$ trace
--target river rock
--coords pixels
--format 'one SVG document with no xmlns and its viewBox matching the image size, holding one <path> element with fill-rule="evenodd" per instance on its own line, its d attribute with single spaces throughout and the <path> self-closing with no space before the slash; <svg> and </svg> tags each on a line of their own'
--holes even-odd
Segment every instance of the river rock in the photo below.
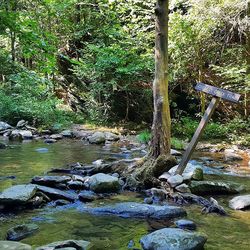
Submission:
<svg viewBox="0 0 250 250">
<path fill-rule="evenodd" d="M 20 122 L 19 120 L 16 126 L 16 128 L 21 128 L 25 127 L 28 123 L 28 122 L 24 120 L 20 120 Z"/>
<path fill-rule="evenodd" d="M 75 190 L 79 190 L 85 188 L 85 186 L 83 182 L 75 180 L 70 180 L 67 184 L 69 188 Z"/>
<path fill-rule="evenodd" d="M 64 130 L 60 133 L 63 137 L 72 138 L 73 136 L 73 132 L 70 130 Z"/>
<path fill-rule="evenodd" d="M 52 134 L 51 136 L 50 134 L 50 139 L 60 140 L 63 139 L 63 135 L 61 134 Z"/>
<path fill-rule="evenodd" d="M 84 202 L 88 202 L 93 201 L 100 198 L 100 196 L 98 196 L 95 192 L 88 190 L 83 190 L 85 191 L 81 191 L 78 196 L 79 200 Z"/>
<path fill-rule="evenodd" d="M 85 183 L 89 185 L 90 190 L 91 190 L 97 193 L 105 193 L 118 192 L 120 189 L 119 179 L 110 175 L 101 173 L 99 173 L 90 177 Z"/>
<path fill-rule="evenodd" d="M 181 152 L 174 149 L 171 149 L 171 150 L 170 154 L 174 156 L 180 156 L 183 154 Z"/>
<path fill-rule="evenodd" d="M 0 249 L 3 250 L 32 250 L 32 247 L 26 244 L 21 243 L 17 242 L 9 241 L 0 241 Z"/>
<path fill-rule="evenodd" d="M 9 188 L 3 191 L 0 195 L 0 205 L 17 205 L 22 204 L 20 205 L 26 204 L 28 203 L 30 199 L 34 196 L 37 190 L 37 189 L 36 185 L 30 184 L 26 184 L 28 185 L 16 185 Z"/>
<path fill-rule="evenodd" d="M 36 250 L 48 250 L 65 249 L 69 249 L 82 250 L 86 250 L 90 249 L 92 245 L 89 241 L 79 240 L 68 240 L 64 241 L 60 241 L 48 244 L 49 245 L 42 246 L 35 249 Z"/>
<path fill-rule="evenodd" d="M 9 229 L 7 232 L 6 239 L 9 240 L 15 241 L 19 241 L 33 234 L 38 231 L 39 227 L 35 224 L 25 224 L 21 225 L 18 225 Z"/>
<path fill-rule="evenodd" d="M 94 133 L 87 138 L 90 143 L 93 144 L 101 144 L 105 142 L 106 138 L 104 133 L 102 132 L 96 132 Z"/>
<path fill-rule="evenodd" d="M 192 193 L 201 195 L 206 194 L 233 194 L 238 193 L 244 190 L 244 188 L 243 186 L 236 183 L 231 182 L 213 181 L 192 181 L 189 187 Z"/>
<path fill-rule="evenodd" d="M 113 133 L 109 132 L 104 132 L 105 138 L 107 141 L 117 141 L 121 138 L 119 136 Z"/>
<path fill-rule="evenodd" d="M 57 140 L 55 139 L 48 138 L 44 140 L 44 143 L 51 144 L 57 142 Z"/>
<path fill-rule="evenodd" d="M 10 135 L 9 138 L 11 140 L 31 140 L 33 137 L 32 132 L 28 130 L 13 130 Z"/>
<path fill-rule="evenodd" d="M 0 142 L 0 149 L 6 149 L 7 146 L 3 143 Z"/>
<path fill-rule="evenodd" d="M 95 214 L 97 214 L 116 215 L 122 217 L 146 218 L 159 219 L 172 218 L 184 216 L 186 215 L 186 213 L 184 209 L 179 207 L 166 205 L 162 206 L 145 204 L 133 202 L 124 202 L 122 203 L 118 203 L 114 205 L 94 208 L 89 211 Z"/>
<path fill-rule="evenodd" d="M 183 229 L 194 230 L 196 229 L 196 225 L 193 221 L 184 219 L 179 219 L 181 220 L 175 221 L 175 224 L 178 228 Z"/>
<path fill-rule="evenodd" d="M 170 176 L 171 178 L 171 174 L 167 172 L 165 172 L 157 178 L 162 181 L 167 181 Z"/>
<path fill-rule="evenodd" d="M 233 209 L 238 210 L 249 209 L 250 207 L 250 195 L 244 195 L 240 196 L 237 196 L 230 200 L 229 203 L 229 207 Z"/>
<path fill-rule="evenodd" d="M 182 193 L 191 193 L 191 191 L 188 185 L 184 183 L 175 187 L 175 190 Z"/>
<path fill-rule="evenodd" d="M 191 163 L 188 163 L 182 174 L 184 181 L 193 179 L 196 180 L 203 180 L 203 171 L 201 166 L 199 165 L 195 165 Z M 171 175 L 174 175 L 178 167 L 178 165 L 176 165 L 168 171 Z"/>
<path fill-rule="evenodd" d="M 228 149 L 224 151 L 225 161 L 239 161 L 243 160 L 243 157 L 233 151 L 233 150 Z"/>
<path fill-rule="evenodd" d="M 66 188 L 66 184 L 71 180 L 71 177 L 67 176 L 37 176 L 31 179 L 33 180 L 31 182 L 34 184 L 38 184 L 43 186 L 54 187 L 58 187 L 58 188 L 62 187 Z"/>
<path fill-rule="evenodd" d="M 167 182 L 169 183 L 171 187 L 174 187 L 182 183 L 183 181 L 183 177 L 181 175 L 177 174 L 177 175 L 172 176 L 168 178 Z"/>
<path fill-rule="evenodd" d="M 37 187 L 37 191 L 38 190 L 45 194 L 51 199 L 57 200 L 58 199 L 64 199 L 69 201 L 73 201 L 77 200 L 78 196 L 73 192 L 68 192 L 57 189 L 39 185 L 34 185 Z"/>
<path fill-rule="evenodd" d="M 13 128 L 12 126 L 5 122 L 0 121 L 0 131 L 2 131 Z"/>
<path fill-rule="evenodd" d="M 189 232 L 185 231 L 181 229 L 171 228 L 163 228 L 147 235 L 141 238 L 140 242 L 143 249 L 146 250 L 196 250 L 203 249 L 204 245 L 206 242 L 207 238 L 203 235 L 199 233 Z"/>
</svg>

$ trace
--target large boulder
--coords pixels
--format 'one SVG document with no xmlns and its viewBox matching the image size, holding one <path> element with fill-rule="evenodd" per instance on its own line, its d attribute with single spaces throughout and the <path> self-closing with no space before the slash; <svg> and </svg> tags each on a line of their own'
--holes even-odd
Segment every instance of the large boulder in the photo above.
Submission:
<svg viewBox="0 0 250 250">
<path fill-rule="evenodd" d="M 118 192 L 120 189 L 119 179 L 110 175 L 101 173 L 99 173 L 92 176 L 84 182 L 89 185 L 90 190 L 91 190 L 97 193 L 107 193 Z"/>
<path fill-rule="evenodd" d="M 18 225 L 9 229 L 7 232 L 6 238 L 7 240 L 18 241 L 23 239 L 33 234 L 38 231 L 39 227 L 37 225 L 33 224 L 24 224 L 22 225 Z"/>
<path fill-rule="evenodd" d="M 147 235 L 141 238 L 140 242 L 143 249 L 146 250 L 196 250 L 203 249 L 204 245 L 206 242 L 207 238 L 203 235 L 199 233 L 189 232 L 185 231 L 181 229 L 169 228 L 163 228 Z"/>
<path fill-rule="evenodd" d="M 58 249 L 77 250 L 86 250 L 91 249 L 92 244 L 90 242 L 82 240 L 67 240 L 65 241 L 60 241 L 48 244 L 49 245 L 42 246 L 35 249 L 36 250 L 54 250 Z"/>
<path fill-rule="evenodd" d="M 3 250 L 32 250 L 32 247 L 26 244 L 21 243 L 17 242 L 9 241 L 0 241 L 0 249 Z"/>
<path fill-rule="evenodd" d="M 21 204 L 21 205 L 29 203 L 29 201 L 35 194 L 37 190 L 37 189 L 36 185 L 30 184 L 26 184 L 28 185 L 16 185 L 9 188 L 3 191 L 0 195 L 0 205 L 17 205 Z"/>
<path fill-rule="evenodd" d="M 69 201 L 73 201 L 77 200 L 78 196 L 73 192 L 69 192 L 63 191 L 55 188 L 45 187 L 47 186 L 36 185 L 37 189 L 38 190 L 47 195 L 50 199 L 54 200 L 59 199 L 64 199 Z"/>
<path fill-rule="evenodd" d="M 186 167 L 183 172 L 182 177 L 183 175 L 184 180 L 192 180 L 190 179 L 197 180 L 203 180 L 203 170 L 201 166 L 199 165 L 195 165 L 191 163 L 188 163 Z M 178 165 L 176 165 L 168 171 L 171 175 L 174 175 L 178 167 Z"/>
<path fill-rule="evenodd" d="M 133 202 L 124 202 L 122 203 L 118 203 L 114 205 L 94 208 L 90 210 L 88 210 L 92 213 L 97 214 L 101 214 L 116 215 L 122 217 L 146 218 L 159 219 L 173 218 L 178 217 L 185 216 L 186 214 L 185 210 L 182 208 L 174 206 L 170 206 L 166 205 L 162 206 L 145 204 Z"/>
<path fill-rule="evenodd" d="M 15 129 L 17 130 L 13 130 L 10 135 L 9 138 L 11 140 L 31 140 L 33 137 L 32 132 L 28 130 L 19 130 Z"/>
<path fill-rule="evenodd" d="M 192 193 L 200 195 L 209 194 L 233 194 L 238 193 L 244 190 L 244 188 L 243 186 L 236 183 L 231 182 L 213 181 L 192 181 L 189 187 Z"/>
<path fill-rule="evenodd" d="M 230 200 L 229 203 L 229 207 L 236 210 L 250 209 L 250 195 L 244 195 L 240 196 L 237 196 Z"/>
<path fill-rule="evenodd" d="M 105 134 L 102 132 L 95 132 L 95 133 L 91 135 L 88 137 L 88 141 L 92 144 L 101 144 L 105 142 L 106 140 Z"/>
<path fill-rule="evenodd" d="M 115 133 L 108 132 L 104 132 L 105 138 L 107 141 L 118 141 L 120 139 L 119 135 L 113 134 Z"/>
<path fill-rule="evenodd" d="M 5 122 L 0 121 L 0 131 L 4 131 L 5 130 L 13 128 L 12 127 L 12 126 Z"/>
</svg>

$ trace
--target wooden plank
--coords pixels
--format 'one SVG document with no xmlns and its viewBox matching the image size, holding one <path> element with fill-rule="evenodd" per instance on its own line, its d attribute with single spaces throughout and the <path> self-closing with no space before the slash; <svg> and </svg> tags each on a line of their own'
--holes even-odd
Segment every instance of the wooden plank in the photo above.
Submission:
<svg viewBox="0 0 250 250">
<path fill-rule="evenodd" d="M 234 93 L 230 91 L 219 88 L 209 85 L 202 83 L 197 83 L 197 85 L 195 87 L 196 90 L 199 91 L 204 92 L 211 95 L 227 100 L 233 102 L 237 103 L 239 101 L 240 97 L 240 95 L 236 93 Z"/>
<path fill-rule="evenodd" d="M 220 100 L 218 97 L 213 97 L 204 115 L 201 120 L 199 125 L 186 151 L 185 152 L 183 157 L 175 173 L 176 174 L 182 174 L 187 164 L 190 159 L 193 152 L 204 130 L 216 107 Z"/>
</svg>

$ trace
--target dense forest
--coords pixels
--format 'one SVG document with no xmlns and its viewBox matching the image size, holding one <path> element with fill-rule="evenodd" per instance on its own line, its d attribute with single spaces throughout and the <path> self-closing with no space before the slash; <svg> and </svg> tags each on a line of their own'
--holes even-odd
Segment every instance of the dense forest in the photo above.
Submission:
<svg viewBox="0 0 250 250">
<path fill-rule="evenodd" d="M 152 101 L 152 84 L 154 76 L 154 2 L 137 0 L 122 1 L 110 0 L 95 1 L 65 0 L 36 0 L 31 2 L 23 0 L 3 0 L 0 4 L 0 59 L 1 63 L 0 76 L 0 118 L 13 124 L 22 119 L 28 120 L 32 125 L 46 127 L 61 124 L 66 124 L 71 121 L 80 122 L 93 122 L 97 124 L 124 123 L 132 122 L 148 126 L 152 121 L 153 106 Z M 199 81 L 240 93 L 242 96 L 240 105 L 234 106 L 225 102 L 221 104 L 215 116 L 217 124 L 210 125 L 211 130 L 209 136 L 220 137 L 236 130 L 249 131 L 248 123 L 250 106 L 249 95 L 249 25 L 247 1 L 237 0 L 216 1 L 212 0 L 171 0 L 169 8 L 169 90 L 171 115 L 174 129 L 173 133 L 177 136 L 190 137 L 197 124 L 196 120 L 203 112 L 210 98 L 203 94 L 199 95 L 193 88 L 194 84 Z M 219 123 L 226 123 L 228 126 L 220 126 Z"/>
</svg>

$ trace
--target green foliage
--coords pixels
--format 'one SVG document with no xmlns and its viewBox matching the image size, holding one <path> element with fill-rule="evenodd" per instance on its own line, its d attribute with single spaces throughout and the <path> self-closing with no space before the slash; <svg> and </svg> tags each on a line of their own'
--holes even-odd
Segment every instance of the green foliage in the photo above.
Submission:
<svg viewBox="0 0 250 250">
<path fill-rule="evenodd" d="M 151 138 L 151 132 L 149 130 L 145 130 L 141 132 L 140 132 L 137 136 L 139 142 L 141 143 L 145 143 L 145 144 L 149 143 L 149 142 Z"/>
<path fill-rule="evenodd" d="M 50 89 L 51 83 L 45 79 L 40 77 L 33 72 L 27 71 L 23 71 L 18 73 L 10 75 L 7 82 L 0 87 L 0 120 L 8 121 L 12 124 L 14 124 L 21 119 L 24 119 L 28 121 L 32 124 L 38 126 L 42 125 L 46 127 L 50 127 L 55 123 L 68 123 L 72 118 L 73 120 L 73 115 L 69 116 L 71 115 L 67 112 L 59 109 L 57 107 L 60 103 L 51 93 Z"/>
<path fill-rule="evenodd" d="M 184 142 L 182 140 L 175 137 L 172 137 L 171 140 L 171 147 L 178 150 L 184 150 L 185 146 Z"/>
</svg>

